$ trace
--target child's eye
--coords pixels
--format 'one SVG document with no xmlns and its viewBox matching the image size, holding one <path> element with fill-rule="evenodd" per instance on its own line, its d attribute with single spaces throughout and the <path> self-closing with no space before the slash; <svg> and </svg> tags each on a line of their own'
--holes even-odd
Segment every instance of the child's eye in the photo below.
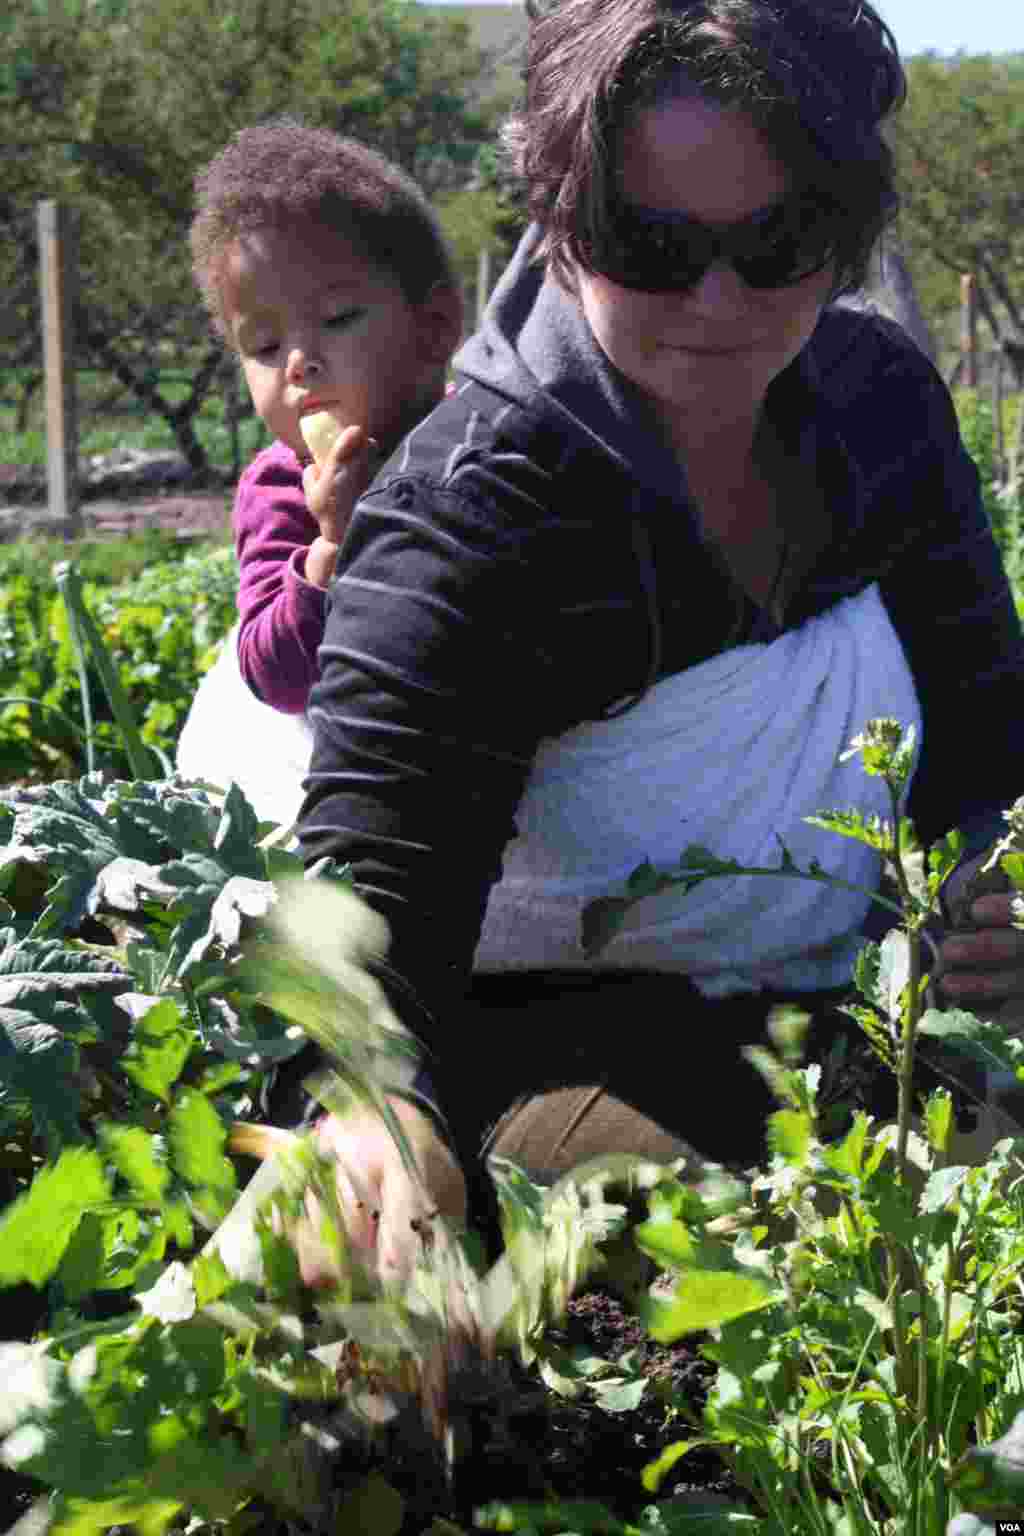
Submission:
<svg viewBox="0 0 1024 1536">
<path fill-rule="evenodd" d="M 268 358 L 274 354 L 277 350 L 278 344 L 275 342 L 267 342 L 249 349 L 251 355 L 257 358 Z"/>
<path fill-rule="evenodd" d="M 348 309 L 326 318 L 324 322 L 326 329 L 342 329 L 360 317 L 364 311 L 358 309 Z"/>
</svg>

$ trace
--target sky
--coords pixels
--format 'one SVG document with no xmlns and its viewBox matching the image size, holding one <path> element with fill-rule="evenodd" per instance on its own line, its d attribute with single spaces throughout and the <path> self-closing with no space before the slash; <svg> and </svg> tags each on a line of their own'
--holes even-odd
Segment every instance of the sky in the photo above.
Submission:
<svg viewBox="0 0 1024 1536">
<path fill-rule="evenodd" d="M 1024 50 L 1024 0 L 876 0 L 877 7 L 894 34 L 901 53 L 906 56 L 932 49 L 941 54 L 950 54 L 962 50 L 968 53 L 992 53 Z M 476 0 L 476 3 L 507 3 L 507 0 Z M 424 0 L 429 4 L 445 4 L 450 0 Z"/>
</svg>

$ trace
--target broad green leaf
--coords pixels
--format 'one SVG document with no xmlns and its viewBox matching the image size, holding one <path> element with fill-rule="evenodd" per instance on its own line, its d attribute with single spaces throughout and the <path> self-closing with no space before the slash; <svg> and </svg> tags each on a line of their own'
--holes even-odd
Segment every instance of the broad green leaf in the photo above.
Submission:
<svg viewBox="0 0 1024 1536">
<path fill-rule="evenodd" d="M 190 1214 L 184 1200 L 172 1200 L 163 1206 L 163 1219 L 169 1241 L 175 1243 L 180 1250 L 185 1251 L 192 1249 L 194 1241 L 194 1228 Z"/>
<path fill-rule="evenodd" d="M 225 1128 L 207 1098 L 197 1090 L 189 1090 L 176 1101 L 169 1117 L 169 1139 L 172 1163 L 179 1176 L 197 1188 L 229 1193 L 235 1188 L 234 1168 L 223 1152 L 227 1137 Z"/>
<path fill-rule="evenodd" d="M 692 1260 L 694 1252 L 694 1239 L 687 1227 L 681 1221 L 660 1219 L 637 1224 L 633 1231 L 634 1240 L 640 1249 L 664 1268 L 687 1264 Z"/>
<path fill-rule="evenodd" d="M 170 998 L 155 1002 L 147 1000 L 135 1019 L 134 1037 L 124 1054 L 122 1061 L 124 1071 L 139 1088 L 166 1103 L 170 1101 L 170 1090 L 180 1075 L 194 1047 L 195 1032 L 184 1018 L 179 1004 Z M 122 998 L 122 1004 L 131 1007 L 127 1000 Z"/>
<path fill-rule="evenodd" d="M 147 1483 L 155 1496 L 171 1499 L 184 1494 L 183 1502 L 210 1521 L 230 1519 L 244 1496 L 253 1472 L 245 1449 L 227 1437 L 208 1437 L 201 1441 L 189 1437 L 181 1440 L 147 1469 Z"/>
<path fill-rule="evenodd" d="M 259 841 L 260 823 L 253 808 L 237 785 L 232 783 L 229 787 L 222 803 L 220 818 L 213 840 L 213 847 L 221 862 L 234 874 L 247 876 L 255 880 L 261 880 L 265 874 L 262 855 L 256 845 Z"/>
<path fill-rule="evenodd" d="M 936 890 L 956 867 L 961 857 L 965 843 L 963 836 L 956 828 L 931 844 L 928 851 L 928 869 Z"/>
<path fill-rule="evenodd" d="M 840 1143 L 822 1146 L 821 1153 L 823 1163 L 837 1172 L 855 1178 L 861 1177 L 864 1167 L 864 1158 L 870 1119 L 862 1112 L 858 1111 L 855 1115 L 852 1127 Z"/>
<path fill-rule="evenodd" d="M 46 1136 L 55 1152 L 65 1144 L 82 1139 L 78 1118 L 80 1087 L 77 1075 L 80 1057 L 78 1048 L 55 1027 L 41 1022 L 34 1014 L 22 1009 L 3 1007 L 0 1011 L 0 1095 L 11 1107 L 33 1117 L 37 1128 Z"/>
<path fill-rule="evenodd" d="M 716 1270 L 687 1267 L 678 1279 L 671 1301 L 650 1297 L 641 1303 L 639 1314 L 652 1338 L 659 1343 L 670 1344 L 689 1334 L 720 1327 L 731 1320 L 771 1304 L 777 1297 L 776 1288 L 758 1273 L 737 1268 Z"/>
<path fill-rule="evenodd" d="M 878 975 L 880 960 L 880 944 L 869 940 L 861 948 L 854 963 L 854 981 L 857 989 L 866 1002 L 873 1006 L 878 1005 Z"/>
<path fill-rule="evenodd" d="M 61 1289 L 68 1303 L 74 1305 L 83 1297 L 102 1287 L 106 1276 L 106 1262 L 109 1249 L 117 1240 L 119 1221 L 116 1215 L 102 1216 L 94 1212 L 88 1212 L 81 1219 L 68 1244 L 57 1272 Z"/>
<path fill-rule="evenodd" d="M 72 1497 L 59 1500 L 54 1520 L 49 1528 L 48 1536 L 103 1536 L 113 1528 L 132 1526 L 143 1536 L 162 1536 L 183 1507 L 181 1501 L 151 1498 L 140 1488 L 136 1494 L 106 1499 L 87 1499 Z"/>
<path fill-rule="evenodd" d="M 55 1165 L 41 1170 L 26 1193 L 15 1200 L 0 1217 L 0 1287 L 27 1281 L 39 1288 L 54 1274 L 83 1215 L 109 1198 L 110 1192 L 98 1153 L 89 1148 L 69 1148 L 63 1152 Z"/>
<path fill-rule="evenodd" d="M 154 900 L 165 902 L 173 898 L 176 893 L 175 887 L 162 881 L 158 866 L 119 855 L 108 862 L 99 870 L 89 898 L 91 910 L 138 912 L 145 901 Z"/>
<path fill-rule="evenodd" d="M 101 1146 L 105 1155 L 113 1164 L 135 1193 L 145 1200 L 160 1204 L 171 1178 L 170 1170 L 164 1158 L 159 1155 L 157 1138 L 139 1126 L 128 1126 L 105 1122 L 98 1127 Z"/>
<path fill-rule="evenodd" d="M 288 1412 L 285 1394 L 251 1369 L 240 1371 L 232 1379 L 232 1386 L 241 1393 L 245 1401 L 246 1443 L 253 1455 L 259 1457 L 270 1454 L 279 1446 L 287 1431 Z M 199 1330 L 189 1329 L 181 1331 L 190 1336 Z M 219 1330 L 210 1328 L 210 1332 L 217 1335 L 220 1343 Z M 223 1346 L 219 1353 L 223 1361 Z"/>
<path fill-rule="evenodd" d="M 968 1166 L 950 1166 L 938 1170 L 930 1174 L 920 1197 L 919 1208 L 922 1215 L 932 1215 L 945 1208 L 962 1186 L 970 1171 Z"/>
<path fill-rule="evenodd" d="M 892 823 L 874 815 L 865 816 L 858 811 L 850 809 L 833 809 L 802 818 L 807 824 L 859 842 L 868 847 L 884 853 L 892 848 Z"/>
<path fill-rule="evenodd" d="M 810 1116 L 803 1112 L 793 1109 L 785 1109 L 774 1112 L 767 1119 L 767 1139 L 771 1151 L 793 1167 L 802 1167 L 806 1163 L 807 1155 L 812 1140 L 813 1126 Z"/>
<path fill-rule="evenodd" d="M 196 1295 L 198 1306 L 204 1307 L 217 1300 L 236 1284 L 235 1278 L 227 1268 L 217 1252 L 211 1250 L 200 1254 L 191 1265 L 191 1276 Z"/>
</svg>

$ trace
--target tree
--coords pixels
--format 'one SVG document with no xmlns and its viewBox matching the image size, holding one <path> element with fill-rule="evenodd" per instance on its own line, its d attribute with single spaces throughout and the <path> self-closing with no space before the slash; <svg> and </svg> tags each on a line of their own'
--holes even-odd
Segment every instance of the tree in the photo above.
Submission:
<svg viewBox="0 0 1024 1536">
<path fill-rule="evenodd" d="M 909 101 L 890 129 L 896 154 L 902 206 L 899 232 L 925 304 L 931 310 L 956 308 L 959 276 L 969 271 L 975 275 L 980 311 L 996 347 L 1007 352 L 1020 388 L 1024 383 L 1021 348 L 1024 339 L 1024 186 L 1019 169 L 1024 162 L 1024 59 L 959 56 L 949 62 L 930 54 L 908 60 Z"/>
<path fill-rule="evenodd" d="M 113 373 L 147 408 L 165 416 L 195 473 L 209 470 L 192 425 L 196 412 L 225 369 L 224 351 L 210 335 L 191 281 L 187 243 L 194 174 L 239 128 L 285 111 L 299 111 L 307 121 L 358 136 L 404 166 L 430 193 L 468 180 L 478 148 L 491 134 L 492 117 L 472 99 L 481 60 L 465 22 L 403 0 L 138 0 L 9 0 L 0 21 L 0 155 L 9 171 L 4 192 L 19 221 L 7 220 L 0 246 L 0 278 L 13 278 L 26 267 L 25 241 L 15 237 L 38 197 L 68 201 L 80 214 L 81 302 L 76 316 L 80 361 Z M 162 367 L 186 372 L 190 380 L 184 400 L 171 399 L 159 386 Z"/>
</svg>

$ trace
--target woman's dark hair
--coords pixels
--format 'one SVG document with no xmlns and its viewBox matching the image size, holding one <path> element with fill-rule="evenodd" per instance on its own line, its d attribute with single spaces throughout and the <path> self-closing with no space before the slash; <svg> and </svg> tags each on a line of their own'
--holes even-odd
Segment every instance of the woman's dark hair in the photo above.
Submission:
<svg viewBox="0 0 1024 1536">
<path fill-rule="evenodd" d="M 536 259 L 544 258 L 563 286 L 573 288 L 573 261 L 582 245 L 600 246 L 614 195 L 620 137 L 632 113 L 696 91 L 713 102 L 745 110 L 772 151 L 788 169 L 795 186 L 835 211 L 837 235 L 835 297 L 863 286 L 874 243 L 897 211 L 893 155 L 880 130 L 883 121 L 906 97 L 906 81 L 892 33 L 867 0 L 527 0 L 532 20 L 527 51 L 526 107 L 504 126 L 503 140 L 517 174 L 525 180 L 528 214 L 546 232 Z"/>
<path fill-rule="evenodd" d="M 359 142 L 285 115 L 241 130 L 195 178 L 196 210 L 190 232 L 194 276 L 217 331 L 226 336 L 220 289 L 224 262 L 231 243 L 250 232 L 271 226 L 312 224 L 335 231 L 352 241 L 370 264 L 392 275 L 411 304 L 421 303 L 435 283 L 457 288 L 451 257 L 434 211 L 415 182 L 391 162 Z"/>
</svg>

